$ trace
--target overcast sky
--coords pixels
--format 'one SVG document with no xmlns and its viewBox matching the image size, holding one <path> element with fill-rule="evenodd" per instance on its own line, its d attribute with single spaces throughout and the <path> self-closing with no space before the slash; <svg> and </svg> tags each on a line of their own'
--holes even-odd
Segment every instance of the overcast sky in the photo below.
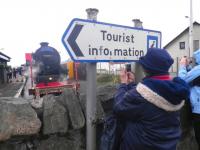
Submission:
<svg viewBox="0 0 200 150">
<path fill-rule="evenodd" d="M 185 18 L 185 16 L 189 16 L 189 8 L 190 0 L 0 0 L 0 47 L 1 51 L 12 58 L 9 64 L 13 66 L 18 66 L 25 63 L 25 53 L 33 52 L 40 47 L 39 43 L 43 41 L 49 42 L 49 45 L 55 48 L 60 52 L 62 60 L 65 60 L 69 58 L 68 54 L 61 41 L 62 36 L 68 25 L 73 18 L 79 18 L 86 19 L 87 15 L 84 9 L 91 8 L 99 8 L 98 21 L 129 26 L 133 26 L 132 19 L 140 19 L 143 23 L 143 28 L 160 31 L 162 32 L 162 47 L 164 46 L 182 31 L 189 26 L 189 19 Z M 193 20 L 199 22 L 200 22 L 200 0 L 193 0 Z"/>
</svg>

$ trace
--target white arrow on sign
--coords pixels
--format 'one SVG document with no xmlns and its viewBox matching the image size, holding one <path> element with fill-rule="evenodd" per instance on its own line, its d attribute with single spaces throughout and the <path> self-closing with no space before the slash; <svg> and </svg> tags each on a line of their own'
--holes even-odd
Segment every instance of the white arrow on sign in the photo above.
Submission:
<svg viewBox="0 0 200 150">
<path fill-rule="evenodd" d="M 137 60 L 142 56 L 146 54 L 148 48 L 152 47 L 159 48 L 161 47 L 161 32 L 152 30 L 135 28 L 126 26 L 112 24 L 80 19 L 73 19 L 62 37 L 62 41 L 70 56 L 74 61 L 87 62 L 125 62 Z"/>
</svg>

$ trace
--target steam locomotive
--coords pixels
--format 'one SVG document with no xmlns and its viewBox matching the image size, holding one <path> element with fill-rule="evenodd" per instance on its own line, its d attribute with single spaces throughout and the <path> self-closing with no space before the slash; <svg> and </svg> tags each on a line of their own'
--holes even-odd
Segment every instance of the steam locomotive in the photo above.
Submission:
<svg viewBox="0 0 200 150">
<path fill-rule="evenodd" d="M 62 78 L 61 79 L 61 75 L 65 77 L 66 80 L 67 76 L 68 71 L 66 66 L 62 66 L 61 64 L 61 60 L 60 56 L 58 52 L 55 48 L 48 46 L 48 42 L 42 42 L 40 48 L 35 51 L 32 55 L 33 60 L 31 66 L 31 73 L 32 87 L 33 88 L 29 89 L 29 94 L 32 94 L 38 97 L 48 94 L 60 94 L 66 88 L 77 88 L 78 84 L 74 82 L 72 83 L 67 82 L 67 81 Z"/>
<path fill-rule="evenodd" d="M 58 52 L 55 48 L 48 46 L 48 43 L 46 42 L 42 42 L 40 48 L 36 50 L 37 51 L 33 54 L 32 55 L 33 60 L 35 61 L 34 65 L 35 69 L 34 76 L 35 76 L 34 81 L 36 84 L 46 84 L 46 85 L 51 82 L 55 82 L 60 80 L 59 79 L 62 72 L 63 74 L 62 69 L 60 63 L 60 56 Z"/>
</svg>

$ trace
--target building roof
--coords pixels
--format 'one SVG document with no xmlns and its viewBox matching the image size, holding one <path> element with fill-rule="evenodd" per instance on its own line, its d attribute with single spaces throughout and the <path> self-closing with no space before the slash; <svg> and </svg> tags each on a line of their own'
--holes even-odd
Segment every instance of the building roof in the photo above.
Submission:
<svg viewBox="0 0 200 150">
<path fill-rule="evenodd" d="M 0 59 L 5 61 L 9 62 L 11 58 L 8 56 L 1 52 L 0 53 Z"/>
<path fill-rule="evenodd" d="M 189 27 L 188 27 L 184 30 L 178 35 L 167 44 L 164 46 L 164 49 L 171 45 L 172 43 L 184 34 L 186 34 L 184 33 L 189 31 Z M 195 21 L 193 24 L 193 25 L 197 25 L 200 26 L 200 23 L 199 23 Z"/>
</svg>

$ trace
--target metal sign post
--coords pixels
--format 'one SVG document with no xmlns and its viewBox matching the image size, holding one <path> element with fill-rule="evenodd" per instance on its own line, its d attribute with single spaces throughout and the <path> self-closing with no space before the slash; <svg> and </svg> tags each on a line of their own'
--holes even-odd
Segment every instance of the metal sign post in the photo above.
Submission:
<svg viewBox="0 0 200 150">
<path fill-rule="evenodd" d="M 96 63 L 87 63 L 87 79 L 86 84 L 87 82 L 86 99 L 87 97 L 86 102 L 86 149 L 89 150 L 96 150 L 96 121 L 95 123 L 96 117 L 96 109 L 97 105 L 96 94 Z M 89 8 L 91 9 L 86 9 L 87 14 L 87 18 L 90 20 L 92 20 L 96 21 L 98 11 L 97 9 L 93 9 Z"/>
<path fill-rule="evenodd" d="M 148 48 L 150 47 L 161 48 L 161 32 L 157 31 L 138 28 L 107 23 L 100 22 L 96 21 L 98 10 L 90 8 L 86 10 L 88 18 L 87 20 L 81 19 L 76 18 L 72 20 L 67 29 L 64 33 L 62 39 L 63 44 L 68 52 L 72 60 L 76 62 L 87 62 L 87 85 L 86 89 L 87 94 L 86 107 L 86 120 L 87 146 L 87 150 L 96 150 L 96 103 L 96 62 L 129 62 L 137 60 L 142 56 L 146 54 Z"/>
</svg>

